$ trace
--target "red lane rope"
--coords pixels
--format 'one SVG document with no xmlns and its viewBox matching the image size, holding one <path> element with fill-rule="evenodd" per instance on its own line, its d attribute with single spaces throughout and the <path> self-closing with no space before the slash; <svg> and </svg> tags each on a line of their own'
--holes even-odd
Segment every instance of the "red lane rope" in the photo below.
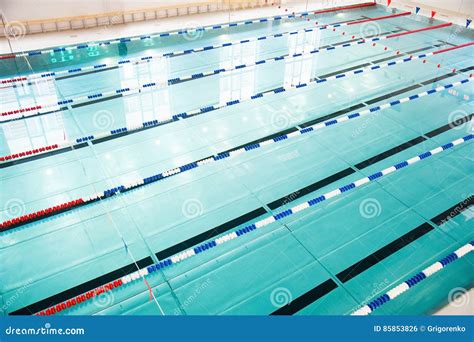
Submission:
<svg viewBox="0 0 474 342">
<path fill-rule="evenodd" d="M 16 78 L 8 79 L 6 80 L 2 80 L 0 83 L 3 84 L 11 83 L 21 81 L 27 80 L 27 77 L 20 77 Z"/>
<path fill-rule="evenodd" d="M 419 32 L 426 31 L 439 28 L 451 26 L 453 24 L 450 22 L 447 23 L 438 25 L 414 30 L 409 31 L 401 33 L 391 34 L 393 35 L 388 35 L 387 38 L 392 38 L 410 34 L 413 33 Z"/>
<path fill-rule="evenodd" d="M 460 45 L 448 48 L 447 48 L 433 52 L 433 55 L 436 55 L 445 52 L 458 49 L 464 47 L 471 46 L 469 45 L 474 45 L 474 42 L 470 42 L 468 43 L 467 43 Z"/>
<path fill-rule="evenodd" d="M 4 112 L 0 113 L 0 116 L 4 116 L 13 115 L 15 114 L 27 112 L 40 109 L 43 107 L 39 105 L 37 106 L 29 107 L 20 109 L 10 110 L 12 111 Z"/>
<path fill-rule="evenodd" d="M 45 218 L 51 215 L 54 215 L 69 209 L 80 205 L 84 203 L 84 201 L 82 198 L 74 200 L 59 205 L 35 212 L 28 214 L 23 215 L 4 222 L 0 223 L 0 231 L 7 229 L 13 226 L 27 222 L 33 220 Z"/>
<path fill-rule="evenodd" d="M 96 288 L 92 290 L 68 300 L 60 303 L 54 306 L 35 314 L 37 316 L 50 316 L 77 305 L 87 301 L 102 294 L 110 291 L 116 288 L 123 286 L 123 283 L 121 279 L 118 279 L 102 286 Z"/>
<path fill-rule="evenodd" d="M 366 22 L 370 22 L 375 21 L 382 20 L 390 18 L 404 16 L 409 15 L 412 13 L 410 12 L 404 12 L 402 13 L 384 16 L 379 17 L 375 18 L 364 19 L 348 23 L 347 26 L 358 24 Z"/>
<path fill-rule="evenodd" d="M 90 203 L 89 201 L 85 202 L 83 198 L 77 199 L 42 210 L 38 211 L 5 221 L 0 223 L 0 232 L 22 224 L 51 216 L 57 214 L 86 203 Z M 458 49 L 472 45 L 474 45 L 474 42 L 470 42 L 465 44 L 444 49 L 433 52 L 433 56 L 434 55 Z M 426 64 L 426 58 L 421 62 Z M 6 160 L 12 159 L 12 156 L 6 156 L 9 158 Z M 51 149 L 54 148 L 58 145 L 52 145 Z M 437 67 L 440 68 L 442 64 L 438 64 Z M 34 150 L 31 152 L 35 153 L 39 150 Z M 397 51 L 397 55 L 401 52 Z M 468 77 L 472 77 L 472 73 L 471 75 Z"/>
<path fill-rule="evenodd" d="M 52 145 L 46 146 L 31 150 L 21 152 L 4 156 L 0 156 L 0 162 L 8 161 L 10 160 L 32 155 L 45 152 L 54 150 L 59 148 L 59 144 L 56 144 Z"/>
</svg>

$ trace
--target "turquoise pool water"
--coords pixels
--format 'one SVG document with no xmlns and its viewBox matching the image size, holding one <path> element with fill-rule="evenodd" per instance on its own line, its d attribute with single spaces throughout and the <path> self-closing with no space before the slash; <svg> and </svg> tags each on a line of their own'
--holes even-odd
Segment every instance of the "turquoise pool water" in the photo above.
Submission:
<svg viewBox="0 0 474 342">
<path fill-rule="evenodd" d="M 412 15 L 322 30 L 318 26 L 392 15 L 385 7 L 375 7 L 283 20 L 93 48 L 0 60 L 2 79 L 104 64 L 115 65 L 121 60 L 226 43 L 293 31 L 300 33 L 115 67 L 20 83 L 2 85 L 0 113 L 126 88 L 134 89 L 155 81 L 161 87 L 100 101 L 91 98 L 57 111 L 26 117 L 5 115 L 0 125 L 0 157 L 58 144 L 73 143 L 56 154 L 40 154 L 1 163 L 0 219 L 4 221 L 137 181 L 235 148 L 307 127 L 320 121 L 331 120 L 469 78 L 474 46 L 469 46 L 393 65 L 386 63 L 473 42 L 473 31 L 453 25 L 364 44 L 342 47 L 353 39 L 380 37 L 443 24 Z M 245 152 L 45 218 L 0 231 L 0 300 L 2 314 L 34 313 L 135 271 L 134 262 L 144 267 L 205 242 L 258 221 L 459 138 L 472 134 L 473 86 L 468 82 L 381 110 Z M 293 314 L 348 314 L 473 239 L 473 141 L 467 142 L 258 229 L 68 309 L 58 314 L 134 314 L 171 315 L 271 314 L 289 301 L 304 302 Z M 472 287 L 474 257 L 471 253 L 377 310 L 374 314 L 429 314 L 448 301 L 452 289 Z M 340 277 L 340 273 L 394 241 L 405 244 L 382 258 L 377 254 L 366 268 L 347 280 Z M 168 84 L 170 79 L 243 65 L 249 65 L 229 72 Z M 311 296 L 311 291 L 330 279 L 337 287 L 318 297 Z M 174 119 L 174 115 L 220 104 L 224 107 Z M 442 223 L 433 219 L 458 205 L 463 209 Z M 299 53 L 303 55 L 251 66 L 257 61 Z M 403 236 L 419 226 L 431 228 L 419 237 Z M 318 83 L 314 80 L 348 72 L 347 76 Z M 143 130 L 143 123 L 156 120 L 161 124 Z M 129 134 L 109 133 L 128 126 Z M 251 100 L 252 94 L 273 92 Z M 365 68 L 362 74 L 348 75 L 359 68 Z M 93 135 L 94 139 L 76 141 Z M 286 91 L 273 93 L 282 86 Z"/>
</svg>

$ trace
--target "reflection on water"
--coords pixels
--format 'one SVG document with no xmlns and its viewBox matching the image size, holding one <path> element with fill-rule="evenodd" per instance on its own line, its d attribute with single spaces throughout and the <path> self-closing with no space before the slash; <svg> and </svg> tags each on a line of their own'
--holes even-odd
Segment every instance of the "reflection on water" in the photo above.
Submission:
<svg viewBox="0 0 474 342">
<path fill-rule="evenodd" d="M 96 74 L 98 83 L 103 76 L 107 78 L 107 88 L 102 91 L 123 88 L 136 89 L 152 81 L 159 85 L 158 89 L 142 92 L 110 101 L 111 107 L 105 107 L 113 119 L 111 125 L 105 127 L 94 125 L 91 132 L 85 130 L 82 134 L 87 135 L 96 132 L 118 128 L 119 122 L 123 122 L 128 127 L 141 126 L 143 122 L 155 120 L 162 121 L 169 120 L 174 113 L 172 108 L 173 102 L 180 99 L 172 99 L 168 80 L 171 76 L 170 67 L 171 63 L 180 63 L 174 58 L 165 57 L 151 59 L 147 63 L 124 64 L 115 71 L 100 72 Z M 1 145 L 2 155 L 28 150 L 47 145 L 64 142 L 68 137 L 64 122 L 64 116 L 72 114 L 65 112 L 58 113 L 2 124 L 3 137 L 7 143 Z M 62 97 L 55 82 L 79 82 L 73 78 L 68 81 L 40 80 L 30 86 L 9 87 L 0 90 L 2 111 L 39 104 L 55 103 Z M 257 73 L 257 67 L 251 66 L 229 72 L 221 73 L 217 76 L 219 92 L 216 100 L 223 104 L 232 100 L 249 98 L 257 92 L 257 76 L 266 74 Z M 233 68 L 238 65 L 255 63 L 261 57 L 261 43 L 257 41 L 244 44 L 231 45 L 212 52 L 218 56 L 217 68 Z M 285 88 L 308 82 L 318 61 L 318 54 L 311 54 L 301 57 L 286 59 L 284 68 L 278 69 Z M 287 54 L 305 53 L 318 48 L 321 42 L 321 31 L 317 30 L 310 32 L 301 32 L 287 37 Z M 119 55 L 123 56 L 128 54 L 126 43 L 119 43 L 118 47 Z M 198 97 L 200 90 L 198 80 L 188 83 Z M 80 91 L 88 95 L 95 85 L 83 82 L 86 86 Z M 113 63 L 112 58 L 107 58 L 103 63 Z M 73 125 L 75 121 L 81 120 L 79 115 L 75 114 Z M 153 49 L 145 50 L 146 54 L 153 54 Z M 96 110 L 91 106 L 86 109 Z M 184 72 L 178 76 L 185 76 Z M 74 97 L 78 95 L 67 96 Z"/>
<path fill-rule="evenodd" d="M 254 93 L 255 87 L 256 67 L 253 66 L 237 70 L 220 74 L 219 79 L 219 101 L 223 104 L 229 101 L 237 99 L 248 98 Z M 219 67 L 222 68 L 229 68 L 244 64 L 255 63 L 259 50 L 258 42 L 250 42 L 250 43 L 231 46 L 221 49 Z"/>
<path fill-rule="evenodd" d="M 4 155 L 16 153 L 62 142 L 67 138 L 64 127 L 63 116 L 62 112 L 53 114 L 35 117 L 27 120 L 18 120 L 1 124 L 0 136 L 4 140 L 0 147 L 1 154 Z M 42 103 L 52 103 L 57 102 L 59 98 L 55 84 L 53 81 L 46 82 L 38 80 L 30 86 L 7 87 L 0 90 L 0 112 L 7 111 L 13 109 L 30 107 Z"/>
<path fill-rule="evenodd" d="M 322 34 L 320 30 L 316 30 L 309 32 L 298 32 L 300 33 L 288 36 L 289 54 L 291 55 L 299 53 L 307 54 L 301 57 L 286 59 L 285 66 L 284 87 L 291 87 L 300 84 L 309 82 L 313 73 L 313 67 L 318 64 L 319 54 L 308 54 L 311 51 L 319 48 Z"/>
</svg>

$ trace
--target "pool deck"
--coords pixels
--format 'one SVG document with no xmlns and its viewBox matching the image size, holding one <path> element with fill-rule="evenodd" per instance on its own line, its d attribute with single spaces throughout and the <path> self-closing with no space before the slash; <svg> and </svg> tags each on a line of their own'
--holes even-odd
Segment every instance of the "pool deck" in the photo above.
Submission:
<svg viewBox="0 0 474 342">
<path fill-rule="evenodd" d="M 302 12 L 308 10 L 317 10 L 323 8 L 345 6 L 359 3 L 367 1 L 353 0 L 333 0 L 329 2 L 324 0 L 314 1 L 311 3 L 310 8 L 306 8 L 306 1 L 299 0 L 282 6 L 264 7 L 256 9 L 250 9 L 238 10 L 227 12 L 216 12 L 196 14 L 185 16 L 179 16 L 147 21 L 101 27 L 97 27 L 88 29 L 70 30 L 57 32 L 39 33 L 25 36 L 20 39 L 10 41 L 11 49 L 6 38 L 0 38 L 0 54 L 7 54 L 13 52 L 19 52 L 40 49 L 46 46 L 58 46 L 69 45 L 92 41 L 105 40 L 138 35 L 145 33 L 162 32 L 183 29 L 183 20 L 185 21 L 184 27 L 197 25 L 204 26 L 236 21 L 287 14 L 294 12 Z M 43 44 L 46 40 L 49 44 Z"/>
</svg>

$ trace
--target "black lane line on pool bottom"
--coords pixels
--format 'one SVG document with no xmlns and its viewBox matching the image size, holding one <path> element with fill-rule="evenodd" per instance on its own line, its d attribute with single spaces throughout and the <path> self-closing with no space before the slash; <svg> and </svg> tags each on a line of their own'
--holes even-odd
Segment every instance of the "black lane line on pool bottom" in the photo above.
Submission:
<svg viewBox="0 0 474 342">
<path fill-rule="evenodd" d="M 337 274 L 336 276 L 343 284 L 395 253 L 412 242 L 418 239 L 434 229 L 433 225 L 428 223 L 424 223 L 410 231 L 388 244 Z M 474 204 L 474 197 L 470 196 L 437 216 L 430 219 L 430 220 L 434 225 L 439 226 L 458 215 Z"/>
<path fill-rule="evenodd" d="M 116 99 L 116 98 L 125 97 L 123 94 L 117 94 L 93 100 L 87 101 L 82 103 L 76 104 L 71 105 L 72 110 L 73 109 L 103 102 Z M 171 86 L 179 84 L 196 80 L 196 79 L 192 78 L 188 78 L 190 79 L 175 81 L 167 81 L 168 86 Z M 396 30 L 394 31 L 389 31 L 381 33 L 380 35 L 384 35 L 397 33 L 403 30 Z M 196 78 L 199 79 L 215 76 L 219 74 L 211 74 Z M 336 44 L 318 47 L 320 51 Z M 378 36 L 378 34 L 374 34 L 366 37 L 366 39 Z M 360 67 L 365 67 L 371 64 L 361 64 Z M 68 107 L 64 107 L 56 111 L 66 110 Z M 351 41 L 344 41 L 339 44 L 344 44 Z M 101 70 L 96 70 L 88 73 L 99 72 Z M 142 93 L 142 89 L 139 89 L 138 95 Z M 273 60 L 275 58 L 268 58 L 267 61 Z M 17 119 L 13 119 L 12 121 L 21 120 L 22 118 Z M 350 69 L 346 70 L 342 70 L 341 73 L 346 71 L 350 71 Z M 38 115 L 51 114 L 49 112 Z M 272 89 L 267 92 L 272 92 L 276 89 Z M 287 58 L 288 54 L 282 56 Z M 177 55 L 171 57 L 181 56 L 183 55 Z M 9 122 L 8 120 L 3 122 Z M 108 70 L 107 68 L 103 71 Z M 323 76 L 317 76 L 320 77 L 325 77 Z"/>
<path fill-rule="evenodd" d="M 259 208 L 254 210 L 222 224 L 186 240 L 165 249 L 161 251 L 156 253 L 156 257 L 160 260 L 163 260 L 171 256 L 179 253 L 187 249 L 200 243 L 230 230 L 244 223 L 254 219 L 268 212 L 262 207 Z"/>
<path fill-rule="evenodd" d="M 266 205 L 272 210 L 289 203 L 305 195 L 315 191 L 325 186 L 333 183 L 355 172 L 357 170 L 349 167 L 314 183 L 295 191 L 272 202 Z M 404 150 L 409 148 L 426 140 L 423 136 L 420 136 L 381 153 L 362 162 L 356 165 L 360 165 L 360 170 Z M 464 124 L 474 118 L 474 113 L 461 118 L 436 129 L 425 134 L 425 136 L 433 137 L 446 131 Z M 86 202 L 72 208 L 66 208 L 27 222 L 28 224 L 43 220 L 49 217 L 56 216 L 75 209 L 100 201 L 98 198 L 92 201 Z M 241 225 L 245 219 L 250 220 L 255 218 L 263 214 L 261 209 L 265 210 L 263 206 L 232 220 L 233 224 Z M 186 243 L 190 243 L 195 238 L 191 238 L 179 244 L 170 247 L 168 251 L 157 252 L 157 256 L 164 256 L 171 251 L 174 251 L 174 254 L 179 253 L 178 246 L 183 250 L 188 248 Z M 210 234 L 208 238 L 212 237 L 213 232 L 216 230 L 222 233 L 233 227 L 228 222 L 206 232 Z M 8 231 L 24 224 L 22 223 L 3 230 Z M 120 192 L 123 193 L 135 190 L 137 188 L 129 188 Z M 206 233 L 202 233 L 200 237 L 204 237 Z"/>
<path fill-rule="evenodd" d="M 27 158 L 16 160 L 14 160 L 0 164 L 0 169 L 16 165 L 22 164 L 26 162 L 26 161 L 23 160 L 27 159 L 28 162 L 41 159 L 60 154 L 74 150 L 86 147 L 89 145 L 86 143 L 80 143 L 74 146 L 66 147 L 56 150 L 52 150 L 52 151 L 36 155 L 33 155 Z"/>
<path fill-rule="evenodd" d="M 58 304 L 99 287 L 138 270 L 134 262 L 108 273 L 71 288 L 39 301 L 17 310 L 9 313 L 9 315 L 31 315 Z M 136 262 L 139 268 L 140 269 L 151 265 L 154 263 L 151 257 L 148 256 Z"/>
<path fill-rule="evenodd" d="M 237 218 L 220 225 L 165 249 L 155 254 L 159 260 L 163 260 L 169 257 L 201 243 L 211 238 L 235 228 L 240 225 L 266 213 L 263 207 L 242 215 Z M 296 200 L 323 187 L 333 183 L 355 172 L 353 168 L 347 168 L 316 182 L 295 191 L 267 204 L 268 207 L 273 210 Z M 416 145 L 426 140 L 422 135 L 394 148 L 391 148 L 363 162 L 363 168 L 370 166 L 397 153 Z M 444 126 L 448 129 L 452 129 L 469 121 L 474 117 L 474 113 Z M 442 132 L 439 128 L 426 134 L 433 135 L 434 131 Z"/>
<path fill-rule="evenodd" d="M 76 296 L 87 292 L 137 270 L 134 264 L 130 264 L 121 268 L 77 286 L 13 312 L 8 315 L 27 315 L 35 313 L 65 301 Z M 285 306 L 272 313 L 272 315 L 290 315 L 295 313 L 317 300 L 337 287 L 333 280 L 329 279 L 291 302 L 290 305 Z M 445 223 L 467 209 L 474 204 L 474 195 L 448 209 L 430 220 L 438 226 Z M 433 228 L 428 229 L 426 223 L 416 228 L 407 236 L 410 241 L 414 241 L 413 237 L 417 235 L 419 237 L 425 234 Z M 151 258 L 147 257 L 137 262 L 139 269 L 151 265 L 153 262 Z M 365 266 L 366 268 L 358 267 L 359 274 L 366 269 L 368 264 L 364 259 L 358 263 Z M 401 246 L 391 242 L 392 247 Z M 379 258 L 383 255 L 379 252 Z M 408 233 L 399 239 L 404 238 Z"/>
<path fill-rule="evenodd" d="M 72 78 L 93 74 L 99 73 L 116 69 L 120 67 L 117 65 L 104 68 L 88 71 L 81 73 L 76 73 L 62 76 L 58 76 L 52 79 L 59 81 Z M 393 31 L 389 31 L 378 34 L 370 35 L 364 38 L 367 39 L 380 35 L 384 35 L 393 33 L 397 33 L 403 31 L 408 31 L 405 29 L 400 28 Z M 346 23 L 366 19 L 371 19 L 365 16 L 361 16 L 361 17 L 329 24 L 327 25 L 334 25 Z M 332 44 L 333 46 L 338 45 L 358 40 L 360 40 L 360 38 L 342 42 L 336 44 Z M 171 56 L 166 56 L 165 58 L 179 57 L 188 54 L 174 54 Z M 22 85 L 12 85 L 13 88 L 17 88 L 22 87 Z M 27 85 L 31 85 L 35 84 L 35 82 L 28 81 Z M 136 65 L 136 63 L 128 63 L 122 65 Z M 324 47 L 318 47 L 321 49 L 332 45 L 328 45 Z M 302 31 L 311 27 L 306 28 L 302 28 L 301 31 Z M 145 62 L 143 59 L 137 62 Z M 204 50 L 201 52 L 210 51 L 208 50 Z M 147 60 L 148 63 L 151 60 Z M 40 77 L 39 80 L 43 80 Z M 176 84 L 175 82 L 171 84 Z"/>
<path fill-rule="evenodd" d="M 121 268 L 65 291 L 23 308 L 8 314 L 11 315 L 25 315 L 35 313 L 54 305 L 98 287 L 129 273 L 135 271 L 134 263 Z M 227 231 L 235 227 L 266 213 L 265 209 L 262 207 L 239 217 L 168 248 L 155 254 L 161 260 L 217 235 Z M 403 241 L 413 241 L 431 230 L 425 224 L 406 234 L 401 238 L 402 242 L 394 242 L 384 250 L 374 253 L 374 256 L 369 256 L 346 270 L 339 273 L 338 278 L 342 277 L 346 281 L 365 270 L 387 256 L 395 252 L 389 253 L 390 250 L 397 250 L 403 247 Z M 298 311 L 324 295 L 332 291 L 333 287 L 331 280 L 324 283 L 324 285 L 316 288 L 304 295 L 305 297 L 299 300 L 293 301 L 299 304 L 292 307 L 293 309 L 279 309 L 273 314 L 292 314 L 292 310 Z M 451 219 L 469 207 L 473 204 L 473 195 L 466 200 L 461 202 L 435 217 L 431 220 L 437 225 L 440 225 Z M 473 118 L 474 114 L 468 116 L 457 120 L 454 123 L 448 124 L 425 134 L 432 137 L 454 128 L 467 122 Z M 140 268 L 153 264 L 152 258 L 148 257 L 139 261 Z M 284 197 L 287 203 L 296 200 L 296 198 L 290 194 Z M 390 151 L 386 156 L 393 155 Z M 127 271 L 132 267 L 133 271 Z M 382 159 L 376 158 L 377 162 Z"/>
<path fill-rule="evenodd" d="M 471 196 L 448 209 L 442 213 L 431 219 L 432 222 L 438 226 L 440 226 L 444 224 L 467 209 L 474 205 L 474 195 L 471 195 Z"/>
<path fill-rule="evenodd" d="M 372 61 L 372 63 L 377 64 L 383 62 L 385 62 L 392 59 L 397 58 L 404 55 L 409 55 L 421 52 L 426 51 L 433 48 L 434 47 L 440 47 L 444 45 L 442 44 L 434 44 L 434 45 L 426 47 L 420 48 L 406 52 L 407 53 L 401 53 L 400 55 L 396 55 L 384 58 L 374 61 Z"/>
<path fill-rule="evenodd" d="M 357 170 L 361 170 L 398 153 L 414 146 L 426 140 L 425 136 L 433 137 L 449 130 L 464 124 L 469 121 L 474 117 L 474 113 L 458 119 L 451 123 L 445 125 L 429 132 L 421 136 L 416 137 L 406 142 L 385 151 L 354 165 Z M 273 210 L 319 189 L 327 185 L 337 181 L 355 172 L 355 170 L 351 168 L 347 168 L 330 176 L 295 191 L 267 204 L 268 207 Z"/>
<path fill-rule="evenodd" d="M 346 177 L 356 172 L 353 168 L 349 167 L 327 177 L 295 191 L 282 197 L 267 204 L 268 207 L 272 210 L 276 209 L 293 201 L 315 191 Z"/>
<path fill-rule="evenodd" d="M 294 200 L 303 196 L 322 187 L 338 180 L 354 172 L 353 168 L 347 168 L 349 169 L 342 170 L 335 174 L 299 190 L 287 196 L 285 196 L 268 204 L 269 208 L 272 210 L 289 202 L 289 199 Z M 380 155 L 374 156 L 374 160 L 379 161 L 383 159 L 383 154 L 386 157 L 409 147 L 410 147 L 409 143 L 418 142 L 415 140 L 411 140 L 411 141 L 384 152 Z M 360 104 L 325 116 L 321 118 L 316 119 L 317 122 L 354 110 L 354 108 L 364 107 L 366 105 Z M 54 212 L 47 216 L 30 220 L 28 223 L 39 221 L 47 217 L 54 216 L 75 209 L 75 207 L 71 208 L 66 208 L 58 212 Z M 428 136 L 434 136 L 452 128 L 446 125 L 426 134 Z M 451 124 L 454 127 L 463 124 L 464 120 L 471 119 L 466 117 L 458 120 Z M 255 141 L 253 143 L 261 142 L 270 138 L 268 136 Z M 13 229 L 27 223 L 20 223 L 17 225 L 11 226 L 8 230 Z M 375 161 L 370 162 L 370 159 L 363 162 L 367 166 L 373 164 Z M 79 206 L 84 206 L 99 201 L 98 200 L 87 202 Z M 294 127 L 284 131 L 286 133 L 296 130 L 298 128 Z M 130 188 L 121 192 L 126 192 L 135 190 L 135 188 Z M 270 137 L 283 133 L 281 132 L 270 135 Z M 229 152 L 239 148 L 238 147 L 225 151 Z M 315 119 L 310 122 L 315 124 Z M 201 160 L 209 158 L 209 157 L 202 158 Z"/>
<path fill-rule="evenodd" d="M 275 311 L 269 315 L 292 315 L 303 309 L 319 299 L 337 288 L 338 286 L 332 279 L 328 279 L 314 288 L 293 300 L 288 304 L 281 307 Z"/>
<path fill-rule="evenodd" d="M 172 119 L 155 126 L 144 127 L 133 131 L 129 131 L 116 134 L 92 140 L 92 144 L 97 144 L 105 142 L 119 138 L 128 135 L 137 133 L 171 123 L 177 121 Z M 304 123 L 299 126 L 303 128 L 311 125 L 315 123 L 320 122 L 338 115 L 341 115 L 350 111 L 365 107 L 365 103 L 361 103 L 348 108 L 347 108 L 314 120 Z M 40 154 L 38 155 L 24 158 L 14 161 L 4 163 L 0 165 L 0 169 L 3 168 L 12 166 L 17 165 L 31 161 L 36 160 L 50 156 L 50 154 Z M 64 153 L 69 151 L 73 149 L 77 145 L 73 145 L 72 148 L 61 149 L 61 152 Z M 430 49 L 434 47 L 439 47 L 439 45 L 434 45 L 422 49 L 425 50 Z M 401 56 L 392 56 L 384 59 L 387 60 L 394 59 Z M 367 63 L 352 67 L 355 68 L 359 68 Z M 57 111 L 68 109 L 65 107 Z M 410 55 L 413 51 L 405 53 Z M 99 99 L 98 102 L 103 101 L 103 99 Z M 341 73 L 341 70 L 336 73 L 337 74 Z M 375 61 L 369 63 L 375 64 Z M 323 76 L 319 76 L 315 79 L 322 77 Z M 289 128 L 295 130 L 297 128 Z M 276 137 L 279 133 L 275 133 Z M 389 96 L 390 94 L 385 95 Z"/>
<path fill-rule="evenodd" d="M 76 104 L 71 105 L 71 107 L 72 109 L 82 107 L 89 105 L 95 104 L 106 101 L 116 99 L 124 96 L 122 95 L 124 94 L 117 94 L 115 95 L 109 96 L 104 98 L 100 98 L 95 100 L 92 100 L 87 102 Z"/>
<path fill-rule="evenodd" d="M 435 228 L 428 223 L 424 223 L 410 231 L 361 260 L 340 272 L 335 276 L 343 283 L 344 283 L 350 280 L 398 251 L 429 232 Z"/>
<path fill-rule="evenodd" d="M 82 107 L 99 103 L 127 96 L 128 95 L 122 94 L 118 94 L 104 97 L 97 99 L 88 101 L 81 103 L 71 105 L 71 109 Z M 38 117 L 61 111 L 68 110 L 68 107 L 62 107 L 55 110 L 42 113 L 37 113 L 31 116 L 10 119 L 8 120 L 2 121 L 2 123 L 6 123 L 23 120 L 27 119 L 31 117 Z M 195 79 L 191 78 L 186 80 L 176 81 L 172 82 L 168 81 L 168 86 L 203 78 L 217 75 L 219 74 L 212 74 L 204 76 Z M 267 93 L 271 93 L 278 89 L 283 87 L 278 87 L 262 92 L 263 94 Z M 164 122 L 159 125 L 153 127 L 161 126 L 161 125 L 170 123 L 179 120 L 177 119 L 175 120 L 171 120 Z M 133 95 L 142 94 L 143 89 L 139 88 L 138 93 L 130 94 Z M 144 129 L 138 129 L 129 133 L 136 133 Z M 205 112 L 215 111 L 221 108 L 213 108 L 215 109 L 208 110 Z M 395 31 L 390 31 L 385 33 L 395 33 L 401 31 L 399 30 Z M 328 46 L 320 47 L 321 50 L 330 46 L 329 44 Z M 316 77 L 310 80 L 313 81 L 320 77 Z M 274 58 L 269 58 L 270 61 Z M 367 36 L 370 37 L 377 35 Z"/>
<path fill-rule="evenodd" d="M 288 203 L 320 188 L 327 185 L 355 172 L 354 168 L 348 168 L 338 172 L 335 174 L 324 179 L 309 185 L 266 205 L 272 210 Z M 386 158 L 396 153 L 408 148 L 425 140 L 425 137 L 412 139 L 408 142 L 395 147 L 388 150 L 365 161 L 361 162 L 363 167 L 366 167 Z M 68 207 L 63 209 L 41 217 L 32 219 L 27 222 L 24 222 L 14 225 L 3 231 L 7 231 L 23 225 L 33 223 L 49 217 L 64 213 L 96 202 L 103 198 L 98 198 L 92 201 L 86 202 L 74 207 Z M 452 128 L 463 124 L 472 118 L 473 114 L 459 119 L 449 124 L 445 125 L 430 132 L 426 133 L 426 136 L 435 136 Z M 123 193 L 135 190 L 136 186 L 125 190 L 121 191 Z M 259 142 L 266 140 L 266 137 L 256 141 Z M 197 162 L 209 158 L 209 157 L 196 161 Z M 227 151 L 233 151 L 235 148 Z"/>
<path fill-rule="evenodd" d="M 336 276 L 343 284 L 369 268 L 431 231 L 434 227 L 430 223 L 424 223 L 385 246 L 336 275 Z M 271 313 L 270 315 L 292 315 L 298 312 L 332 291 L 337 288 L 337 284 L 331 279 L 329 279 L 293 300 L 288 304 Z M 454 206 L 430 220 L 433 223 L 438 226 L 453 218 L 474 204 L 474 195 L 460 202 Z"/>
<path fill-rule="evenodd" d="M 59 76 L 55 78 L 53 78 L 57 81 L 72 78 L 79 76 L 83 76 L 112 70 L 117 69 L 120 67 L 118 66 L 112 66 L 112 67 L 101 69 L 89 71 L 83 73 L 67 75 L 63 76 Z M 29 81 L 28 85 L 32 84 Z"/>
<path fill-rule="evenodd" d="M 369 166 L 377 162 L 385 159 L 400 152 L 420 143 L 428 139 L 423 136 L 418 136 L 418 137 L 394 147 L 364 161 L 354 165 L 358 169 L 360 170 Z"/>
</svg>

